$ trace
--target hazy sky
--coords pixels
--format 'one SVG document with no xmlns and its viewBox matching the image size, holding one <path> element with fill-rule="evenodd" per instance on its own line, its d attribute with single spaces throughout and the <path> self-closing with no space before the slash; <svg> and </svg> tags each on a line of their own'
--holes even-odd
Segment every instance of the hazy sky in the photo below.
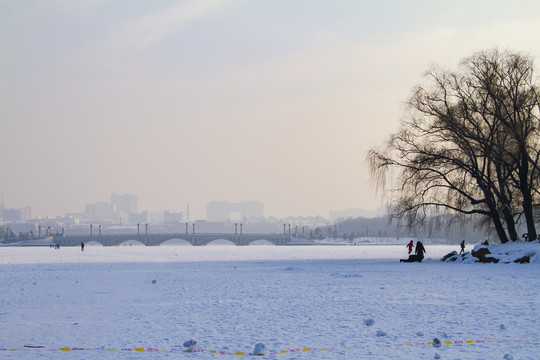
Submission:
<svg viewBox="0 0 540 360">
<path fill-rule="evenodd" d="M 85 203 L 109 201 L 111 193 L 138 195 L 140 211 L 184 211 L 189 202 L 192 218 L 205 218 L 208 201 L 262 200 L 267 216 L 308 215 L 328 216 L 328 211 L 355 208 L 375 209 L 381 202 L 370 182 L 365 157 L 368 149 L 383 142 L 397 127 L 403 111 L 403 103 L 426 69 L 433 63 L 455 67 L 459 60 L 479 50 L 496 47 L 518 51 L 534 56 L 540 65 L 540 1 L 526 1 L 422 1 L 212 0 L 174 1 L 118 0 L 114 1 L 56 0 L 0 0 L 0 190 L 4 191 L 6 208 L 32 206 L 33 216 L 55 215 L 82 211 Z"/>
</svg>

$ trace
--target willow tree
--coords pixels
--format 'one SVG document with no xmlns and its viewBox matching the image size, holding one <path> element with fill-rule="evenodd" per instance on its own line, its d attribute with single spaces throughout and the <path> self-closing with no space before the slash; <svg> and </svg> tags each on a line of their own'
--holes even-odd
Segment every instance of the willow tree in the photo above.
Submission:
<svg viewBox="0 0 540 360">
<path fill-rule="evenodd" d="M 517 53 L 492 51 L 477 53 L 466 62 L 467 69 L 475 80 L 481 84 L 479 90 L 488 102 L 487 109 L 495 121 L 500 122 L 502 131 L 496 144 L 499 148 L 499 154 L 500 162 L 508 175 L 509 184 L 517 193 L 521 206 L 521 212 L 524 216 L 527 227 L 527 231 L 530 239 L 535 239 L 537 235 L 533 215 L 534 197 L 538 190 L 540 147 L 539 100 L 537 87 L 534 75 L 534 63 L 532 59 Z"/>
<path fill-rule="evenodd" d="M 384 147 L 373 149 L 368 153 L 370 169 L 376 181 L 392 194 L 391 211 L 395 217 L 408 219 L 410 224 L 421 222 L 436 209 L 444 209 L 455 214 L 482 215 L 490 220 L 501 242 L 514 241 L 518 238 L 515 221 L 518 214 L 524 214 L 529 226 L 527 207 L 530 203 L 531 218 L 535 195 L 534 185 L 538 183 L 538 100 L 532 79 L 532 60 L 518 54 L 490 50 L 478 53 L 462 61 L 457 71 L 434 67 L 425 74 L 425 85 L 416 87 L 409 99 L 407 114 L 402 121 L 400 129 L 390 137 Z M 534 221 L 527 231 L 535 236 Z M 521 70 L 527 76 L 518 77 L 516 69 Z"/>
</svg>

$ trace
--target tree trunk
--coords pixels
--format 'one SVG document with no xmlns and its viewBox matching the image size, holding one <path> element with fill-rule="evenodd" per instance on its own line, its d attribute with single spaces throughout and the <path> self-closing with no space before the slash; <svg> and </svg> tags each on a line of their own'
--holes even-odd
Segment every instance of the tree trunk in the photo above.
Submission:
<svg viewBox="0 0 540 360">
<path fill-rule="evenodd" d="M 522 151 L 522 162 L 520 166 L 519 172 L 520 184 L 520 188 L 523 198 L 523 210 L 526 221 L 527 228 L 528 234 L 527 240 L 530 241 L 537 239 L 537 234 L 534 222 L 533 210 L 532 201 L 532 196 L 530 191 L 530 187 L 528 182 L 529 166 L 528 160 Z"/>
<path fill-rule="evenodd" d="M 499 216 L 497 215 L 491 217 L 496 230 L 498 236 L 501 243 L 506 243 L 508 242 L 508 238 L 505 231 Z"/>
<path fill-rule="evenodd" d="M 513 215 L 512 210 L 511 202 L 508 197 L 506 176 L 503 175 L 502 167 L 498 161 L 495 164 L 496 176 L 498 184 L 498 198 L 500 203 L 502 204 L 501 209 L 502 216 L 506 224 L 507 229 L 509 238 L 512 241 L 518 241 L 518 235 L 515 224 Z"/>
<path fill-rule="evenodd" d="M 489 209 L 491 219 L 492 219 L 497 234 L 501 243 L 506 243 L 509 241 L 505 231 L 503 225 L 496 207 L 494 199 L 492 195 L 487 190 L 483 190 L 486 195 L 487 201 L 487 205 Z"/>
<path fill-rule="evenodd" d="M 511 241 L 515 241 L 518 240 L 518 236 L 514 221 L 514 217 L 512 215 L 511 210 L 508 204 L 504 204 L 502 210 L 503 216 L 507 226 L 508 235 Z"/>
</svg>

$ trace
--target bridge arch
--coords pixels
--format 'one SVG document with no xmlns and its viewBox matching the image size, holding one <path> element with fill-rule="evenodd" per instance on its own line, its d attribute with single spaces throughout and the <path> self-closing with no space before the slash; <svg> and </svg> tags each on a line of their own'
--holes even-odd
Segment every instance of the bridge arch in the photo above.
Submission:
<svg viewBox="0 0 540 360">
<path fill-rule="evenodd" d="M 274 246 L 275 246 L 275 243 L 269 240 L 263 239 L 260 239 L 252 241 L 249 243 L 245 245 L 254 246 L 258 246 L 262 245 L 269 246 L 267 245 Z"/>
<path fill-rule="evenodd" d="M 95 246 L 102 247 L 105 246 L 99 242 L 95 240 L 91 240 L 93 241 L 89 241 L 85 243 L 85 247 L 91 247 Z"/>
<path fill-rule="evenodd" d="M 156 244 L 154 245 L 161 246 L 179 245 L 184 246 L 192 246 L 191 242 L 190 242 L 187 240 L 179 238 L 172 238 Z"/>
<path fill-rule="evenodd" d="M 236 244 L 230 240 L 226 239 L 221 239 L 217 238 L 219 239 L 212 239 L 206 242 L 202 243 L 201 244 L 201 245 L 212 246 L 235 246 Z"/>
</svg>

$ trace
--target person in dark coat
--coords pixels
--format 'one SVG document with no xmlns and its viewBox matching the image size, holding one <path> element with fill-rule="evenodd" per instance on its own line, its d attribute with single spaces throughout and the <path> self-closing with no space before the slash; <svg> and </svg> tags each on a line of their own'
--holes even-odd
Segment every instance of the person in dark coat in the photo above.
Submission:
<svg viewBox="0 0 540 360">
<path fill-rule="evenodd" d="M 82 243 L 81 241 L 81 251 L 85 252 L 84 251 L 84 246 L 85 246 L 83 241 Z"/>
<path fill-rule="evenodd" d="M 418 261 L 422 261 L 424 257 L 424 254 L 426 251 L 422 243 L 423 242 L 418 241 L 416 245 L 415 252 L 415 254 L 421 259 Z"/>
<path fill-rule="evenodd" d="M 460 253 L 458 254 L 460 254 L 464 253 L 465 249 L 465 240 L 463 240 L 460 244 L 461 248 Z"/>
</svg>

